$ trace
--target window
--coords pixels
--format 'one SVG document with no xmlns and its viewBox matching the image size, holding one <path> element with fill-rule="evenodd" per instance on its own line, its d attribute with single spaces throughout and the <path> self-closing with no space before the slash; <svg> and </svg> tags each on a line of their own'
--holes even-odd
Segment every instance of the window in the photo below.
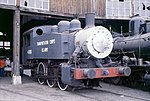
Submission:
<svg viewBox="0 0 150 101">
<path fill-rule="evenodd" d="M 43 30 L 39 28 L 39 29 L 36 30 L 36 32 L 38 35 L 42 35 L 43 34 Z"/>
<path fill-rule="evenodd" d="M 10 49 L 10 42 L 4 41 L 6 42 L 0 41 L 0 48 L 3 48 L 7 50 Z"/>
<path fill-rule="evenodd" d="M 130 21 L 129 26 L 129 30 L 131 35 L 135 34 L 134 33 L 134 31 L 135 21 Z"/>
<path fill-rule="evenodd" d="M 2 34 L 4 33 L 0 32 L 0 36 L 4 35 Z"/>
<path fill-rule="evenodd" d="M 124 0 L 119 0 L 119 2 L 124 2 Z"/>
<path fill-rule="evenodd" d="M 49 8 L 49 1 L 51 0 L 20 0 L 20 6 L 23 7 L 32 8 L 34 9 L 47 10 L 48 12 Z M 4 0 L 2 1 L 7 1 L 5 0 Z"/>
<path fill-rule="evenodd" d="M 3 46 L 3 41 L 0 41 L 0 46 Z"/>
<path fill-rule="evenodd" d="M 24 37 L 24 45 L 26 46 L 30 46 L 30 34 L 26 35 Z"/>
<path fill-rule="evenodd" d="M 4 42 L 4 46 L 10 46 L 10 42 Z"/>
<path fill-rule="evenodd" d="M 4 46 L 5 50 L 9 50 L 11 48 L 9 47 L 5 47 Z"/>
</svg>

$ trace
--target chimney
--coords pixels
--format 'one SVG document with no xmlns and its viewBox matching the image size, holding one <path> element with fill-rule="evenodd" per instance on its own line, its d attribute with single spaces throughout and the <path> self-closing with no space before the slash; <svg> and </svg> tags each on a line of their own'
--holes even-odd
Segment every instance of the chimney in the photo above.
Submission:
<svg viewBox="0 0 150 101">
<path fill-rule="evenodd" d="M 86 13 L 85 16 L 86 25 L 85 28 L 95 27 L 93 26 L 95 26 L 95 13 Z"/>
</svg>

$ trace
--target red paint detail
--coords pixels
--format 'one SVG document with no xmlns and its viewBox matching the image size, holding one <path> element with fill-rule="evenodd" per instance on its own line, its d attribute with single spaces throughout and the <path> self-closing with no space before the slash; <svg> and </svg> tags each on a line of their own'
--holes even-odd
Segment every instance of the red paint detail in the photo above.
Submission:
<svg viewBox="0 0 150 101">
<path fill-rule="evenodd" d="M 118 67 L 109 67 L 107 68 L 91 68 L 94 69 L 96 71 L 96 75 L 95 78 L 104 78 L 115 77 L 126 76 L 123 74 L 119 74 L 118 71 Z M 75 68 L 74 71 L 74 79 L 86 79 L 88 78 L 84 76 L 83 71 L 85 69 L 79 68 Z M 108 71 L 110 73 L 107 75 L 102 75 L 102 71 L 103 69 Z"/>
<path fill-rule="evenodd" d="M 5 64 L 5 60 L 1 60 L 0 58 L 0 68 L 4 68 Z"/>
</svg>

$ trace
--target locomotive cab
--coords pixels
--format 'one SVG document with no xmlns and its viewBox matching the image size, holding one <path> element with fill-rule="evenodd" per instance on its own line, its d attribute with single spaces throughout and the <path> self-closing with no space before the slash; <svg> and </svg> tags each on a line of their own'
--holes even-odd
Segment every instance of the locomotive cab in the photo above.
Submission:
<svg viewBox="0 0 150 101">
<path fill-rule="evenodd" d="M 129 21 L 129 31 L 131 34 L 130 33 L 131 36 L 140 34 L 141 33 L 145 30 L 141 28 L 143 28 L 142 25 L 145 24 L 146 21 L 142 18 L 138 16 L 134 17 Z"/>
</svg>

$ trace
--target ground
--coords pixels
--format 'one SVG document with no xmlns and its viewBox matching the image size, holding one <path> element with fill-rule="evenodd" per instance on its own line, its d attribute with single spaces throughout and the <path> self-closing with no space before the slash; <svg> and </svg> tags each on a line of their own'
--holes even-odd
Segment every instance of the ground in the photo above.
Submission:
<svg viewBox="0 0 150 101">
<path fill-rule="evenodd" d="M 62 91 L 57 88 L 50 88 L 46 85 L 40 85 L 34 80 L 28 77 L 22 77 L 23 84 L 22 85 L 18 85 L 16 86 L 11 84 L 11 78 L 9 77 L 0 77 L 0 101 L 150 101 L 150 92 L 148 92 L 140 90 L 132 89 L 127 87 L 111 85 L 106 83 L 101 83 L 102 87 L 102 88 L 85 89 L 77 89 L 73 91 Z"/>
</svg>

